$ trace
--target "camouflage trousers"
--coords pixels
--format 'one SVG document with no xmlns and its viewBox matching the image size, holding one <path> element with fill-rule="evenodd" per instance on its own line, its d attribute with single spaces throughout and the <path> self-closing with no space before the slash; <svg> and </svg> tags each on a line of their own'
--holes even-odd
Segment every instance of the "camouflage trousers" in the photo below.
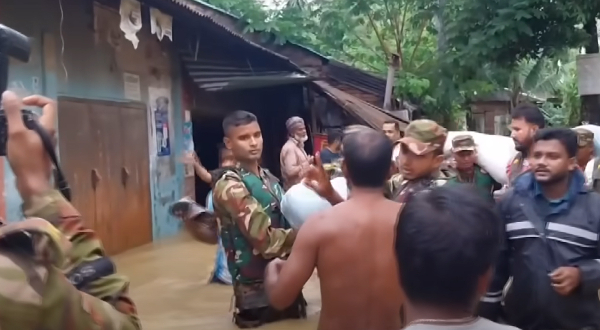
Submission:
<svg viewBox="0 0 600 330">
<path fill-rule="evenodd" d="M 106 302 L 79 291 L 67 280 L 60 269 L 35 262 L 25 255 L 2 252 L 0 254 L 0 308 L 0 329 L 5 330 L 68 330 L 91 329 L 130 330 L 140 329 L 125 315 L 119 312 L 111 305 Z"/>
<path fill-rule="evenodd" d="M 66 276 L 71 272 L 104 259 L 111 263 L 94 231 L 85 227 L 79 214 L 67 200 L 55 189 L 24 202 L 23 211 L 27 219 L 23 221 L 2 226 L 0 230 L 0 308 L 0 330 L 67 330 L 74 329 L 140 330 L 141 326 L 134 304 L 128 296 L 129 279 L 113 271 L 109 274 L 95 277 L 79 291 Z M 48 255 L 47 248 L 36 247 L 32 238 L 29 242 L 25 240 L 16 241 L 9 239 L 7 244 L 3 244 L 3 238 L 9 238 L 11 232 L 26 233 L 20 237 L 35 237 L 28 232 L 40 233 L 40 227 L 45 227 L 44 223 L 48 224 L 45 229 L 51 241 L 65 240 L 60 253 L 64 255 L 60 262 L 40 262 L 39 255 Z M 22 253 L 29 249 L 31 253 Z"/>
<path fill-rule="evenodd" d="M 275 322 L 287 319 L 302 319 L 307 317 L 306 310 L 307 303 L 301 293 L 291 306 L 281 311 L 275 309 L 269 306 L 268 300 L 263 283 L 258 282 L 253 284 L 244 284 L 238 283 L 234 284 L 234 291 L 236 310 L 233 316 L 234 322 L 239 328 L 255 328 L 267 323 Z"/>
</svg>

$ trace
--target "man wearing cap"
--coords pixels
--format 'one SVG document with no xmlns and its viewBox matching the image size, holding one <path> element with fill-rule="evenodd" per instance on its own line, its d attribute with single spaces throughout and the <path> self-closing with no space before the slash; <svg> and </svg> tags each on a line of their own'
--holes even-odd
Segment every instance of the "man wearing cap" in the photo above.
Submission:
<svg viewBox="0 0 600 330">
<path fill-rule="evenodd" d="M 449 178 L 440 171 L 440 167 L 444 159 L 443 152 L 443 148 L 447 135 L 447 130 L 432 120 L 422 119 L 411 122 L 405 130 L 405 136 L 399 140 L 401 145 L 400 168 L 400 173 L 393 175 L 388 184 L 387 196 L 396 201 L 402 202 L 411 194 L 436 186 L 445 184 Z"/>
<path fill-rule="evenodd" d="M 502 185 L 497 182 L 482 168 L 476 164 L 477 156 L 477 152 L 475 142 L 472 136 L 466 134 L 457 136 L 452 141 L 452 151 L 455 162 L 455 168 L 456 174 L 453 178 L 449 179 L 448 184 L 456 184 L 463 183 L 472 184 L 479 188 L 486 198 L 493 199 L 493 192 L 502 188 Z"/>
<path fill-rule="evenodd" d="M 308 155 L 304 149 L 304 144 L 308 139 L 308 137 L 304 121 L 302 118 L 296 116 L 289 118 L 286 122 L 286 127 L 288 134 L 288 140 L 281 149 L 280 160 L 281 172 L 283 177 L 285 190 L 300 182 L 313 161 L 313 157 Z"/>
<path fill-rule="evenodd" d="M 595 166 L 596 161 L 594 161 L 594 133 L 586 129 L 582 128 L 576 128 L 572 130 L 574 130 L 577 135 L 578 150 L 576 158 L 579 169 L 584 172 L 585 179 L 587 184 L 591 186 L 594 173 L 594 169 L 598 167 L 598 165 Z"/>
</svg>

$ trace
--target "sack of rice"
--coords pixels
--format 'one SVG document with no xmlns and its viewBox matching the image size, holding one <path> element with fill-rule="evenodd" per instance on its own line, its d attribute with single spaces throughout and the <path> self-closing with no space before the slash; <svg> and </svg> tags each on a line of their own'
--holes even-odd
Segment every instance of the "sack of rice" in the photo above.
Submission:
<svg viewBox="0 0 600 330">
<path fill-rule="evenodd" d="M 478 158 L 477 163 L 486 171 L 498 182 L 502 184 L 506 184 L 508 180 L 506 173 L 507 164 L 515 157 L 516 153 L 514 142 L 510 137 L 498 135 L 493 135 L 469 131 L 449 131 L 444 147 L 444 151 L 447 155 L 451 153 L 452 145 L 452 139 L 459 135 L 471 135 L 473 138 L 477 147 Z"/>
</svg>

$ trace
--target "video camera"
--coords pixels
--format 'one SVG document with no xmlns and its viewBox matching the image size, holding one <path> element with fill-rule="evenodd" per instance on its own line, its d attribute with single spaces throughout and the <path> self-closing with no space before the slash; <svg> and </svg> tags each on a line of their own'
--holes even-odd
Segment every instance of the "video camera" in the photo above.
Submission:
<svg viewBox="0 0 600 330">
<path fill-rule="evenodd" d="M 23 62 L 28 62 L 31 51 L 30 41 L 28 37 L 10 28 L 0 24 L 0 95 L 6 91 L 8 83 L 8 78 L 9 58 L 14 58 Z M 21 110 L 25 125 L 28 129 L 33 130 L 40 136 L 45 149 L 54 165 L 55 169 L 55 183 L 60 191 L 67 200 L 71 199 L 70 189 L 66 181 L 59 165 L 52 139 L 42 126 L 38 123 L 36 114 L 32 111 L 23 109 Z M 0 156 L 6 156 L 7 150 L 7 142 L 8 136 L 7 121 L 4 109 L 0 107 Z"/>
</svg>

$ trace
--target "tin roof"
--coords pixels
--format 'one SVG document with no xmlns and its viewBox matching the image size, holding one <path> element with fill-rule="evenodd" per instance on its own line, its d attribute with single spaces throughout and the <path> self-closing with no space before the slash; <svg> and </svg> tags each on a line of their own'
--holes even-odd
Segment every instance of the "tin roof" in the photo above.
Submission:
<svg viewBox="0 0 600 330">
<path fill-rule="evenodd" d="M 397 121 L 400 125 L 401 130 L 404 130 L 408 123 L 408 122 L 393 114 L 381 108 L 377 107 L 350 94 L 344 92 L 322 81 L 312 82 L 331 99 L 350 115 L 355 118 L 363 122 L 374 129 L 380 129 L 385 121 L 392 120 Z"/>
</svg>

